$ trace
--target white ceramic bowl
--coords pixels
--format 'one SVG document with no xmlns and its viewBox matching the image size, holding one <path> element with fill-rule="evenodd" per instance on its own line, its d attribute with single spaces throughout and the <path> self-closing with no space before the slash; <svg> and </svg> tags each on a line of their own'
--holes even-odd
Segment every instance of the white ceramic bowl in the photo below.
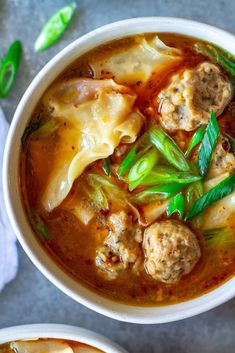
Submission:
<svg viewBox="0 0 235 353">
<path fill-rule="evenodd" d="M 0 344 L 6 343 L 11 341 L 20 340 L 26 340 L 36 338 L 53 338 L 71 340 L 90 345 L 103 351 L 106 353 L 126 353 L 128 352 L 120 347 L 120 346 L 103 336 L 88 330 L 81 328 L 73 326 L 64 325 L 56 324 L 35 324 L 29 325 L 16 326 L 3 329 L 0 329 Z"/>
<path fill-rule="evenodd" d="M 151 17 L 149 18 L 137 18 L 118 22 L 102 27 L 91 32 L 78 39 L 59 53 L 43 68 L 30 85 L 23 97 L 15 113 L 10 129 L 5 150 L 3 170 L 3 185 L 5 201 L 9 217 L 19 241 L 32 261 L 45 276 L 60 289 L 72 298 L 93 310 L 115 319 L 137 323 L 160 323 L 174 321 L 195 315 L 215 307 L 235 296 L 235 277 L 209 293 L 192 300 L 178 304 L 159 307 L 143 307 L 131 306 L 115 302 L 99 295 L 74 280 L 63 272 L 59 267 L 47 254 L 39 244 L 29 225 L 22 205 L 18 181 L 18 171 L 21 137 L 32 112 L 36 104 L 46 89 L 57 76 L 71 63 L 81 55 L 93 48 L 108 41 L 129 35 L 147 32 L 173 32 L 197 37 L 215 43 L 235 55 L 235 36 L 219 29 L 200 23 L 181 19 Z"/>
</svg>

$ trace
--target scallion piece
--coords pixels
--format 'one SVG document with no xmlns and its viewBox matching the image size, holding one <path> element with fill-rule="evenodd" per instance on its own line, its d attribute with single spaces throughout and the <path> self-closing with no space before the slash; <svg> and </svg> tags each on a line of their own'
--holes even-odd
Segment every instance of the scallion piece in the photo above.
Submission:
<svg viewBox="0 0 235 353">
<path fill-rule="evenodd" d="M 56 42 L 57 42 L 69 25 L 70 24 L 76 8 L 76 3 L 74 2 L 70 4 L 69 4 L 61 9 L 52 16 L 44 26 L 35 43 L 35 51 L 39 52 L 44 50 L 50 47 Z"/>
<path fill-rule="evenodd" d="M 103 169 L 106 175 L 109 176 L 110 176 L 111 171 L 110 168 L 110 162 L 109 157 L 108 157 L 104 159 L 103 162 Z"/>
<path fill-rule="evenodd" d="M 1 59 L 0 66 L 0 98 L 5 98 L 9 93 L 12 87 L 15 80 L 16 76 L 19 66 L 21 57 L 22 49 L 20 41 L 16 40 L 11 45 L 8 51 L 5 56 Z"/>
<path fill-rule="evenodd" d="M 34 220 L 33 227 L 38 235 L 43 239 L 47 241 L 50 239 L 50 235 L 48 230 L 43 220 L 37 215 Z"/>
<path fill-rule="evenodd" d="M 200 198 L 203 194 L 203 185 L 201 181 L 197 181 L 189 185 L 186 190 L 186 198 L 187 208 L 190 208 L 195 201 Z"/>
<path fill-rule="evenodd" d="M 168 161 L 171 164 L 176 168 L 181 171 L 188 171 L 190 170 L 190 166 L 183 153 L 172 138 L 162 129 L 162 128 L 158 127 L 150 130 L 150 139 L 151 143 L 155 146 Z"/>
<path fill-rule="evenodd" d="M 235 58 L 234 58 L 228 53 L 224 51 L 223 52 L 217 48 L 216 48 L 209 44 L 205 44 L 200 42 L 196 43 L 195 44 L 195 48 L 197 52 L 203 55 L 207 56 L 212 60 L 219 64 L 221 66 L 229 73 L 233 76 L 235 76 Z"/>
<path fill-rule="evenodd" d="M 179 191 L 183 189 L 184 185 L 175 183 L 174 184 L 170 184 L 157 186 L 144 190 L 138 193 L 134 194 L 130 201 L 132 201 L 137 204 L 151 203 L 157 201 L 162 201 L 167 199 L 174 195 Z"/>
<path fill-rule="evenodd" d="M 152 148 L 139 159 L 137 161 L 130 170 L 128 176 L 129 190 L 131 191 L 138 186 L 141 182 L 149 173 L 155 165 L 157 161 L 159 156 L 157 150 L 154 148 Z"/>
<path fill-rule="evenodd" d="M 211 189 L 194 202 L 190 208 L 186 216 L 186 220 L 188 220 L 196 216 L 202 212 L 216 202 L 226 196 L 232 192 L 235 186 L 235 174 L 233 174 L 225 179 L 213 188 Z"/>
<path fill-rule="evenodd" d="M 202 125 L 193 135 L 190 141 L 186 153 L 185 151 L 185 156 L 188 157 L 193 149 L 197 145 L 201 142 L 202 142 L 205 132 L 206 128 L 206 126 Z"/>
<path fill-rule="evenodd" d="M 175 213 L 178 213 L 179 217 L 182 219 L 184 215 L 185 209 L 185 203 L 184 198 L 181 192 L 177 194 L 171 199 L 171 200 L 168 206 L 167 211 L 167 215 L 168 217 Z"/>
<path fill-rule="evenodd" d="M 210 115 L 210 120 L 206 128 L 206 130 L 201 144 L 199 149 L 198 156 L 198 164 L 199 170 L 201 175 L 204 176 L 206 175 L 209 168 L 212 155 L 213 151 L 215 147 L 219 136 L 219 132 L 220 132 L 216 117 L 213 111 L 212 111 Z"/>
<path fill-rule="evenodd" d="M 140 184 L 144 186 L 148 186 L 160 184 L 174 183 L 178 183 L 187 184 L 195 182 L 201 179 L 203 177 L 196 175 L 195 175 L 189 172 L 183 172 L 177 171 L 170 167 L 161 165 L 163 166 L 157 166 L 142 180 Z"/>
<path fill-rule="evenodd" d="M 120 165 L 117 173 L 119 178 L 123 177 L 130 169 L 133 164 L 152 146 L 149 142 L 148 130 L 147 132 L 142 135 L 135 143 L 127 155 L 123 160 Z M 139 148 L 141 148 L 142 146 L 142 150 L 138 154 L 137 152 Z"/>
</svg>

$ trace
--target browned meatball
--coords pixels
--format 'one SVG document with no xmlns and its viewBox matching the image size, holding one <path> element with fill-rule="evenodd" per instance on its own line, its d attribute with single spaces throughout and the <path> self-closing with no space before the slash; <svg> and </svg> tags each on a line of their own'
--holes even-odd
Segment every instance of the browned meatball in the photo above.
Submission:
<svg viewBox="0 0 235 353">
<path fill-rule="evenodd" d="M 186 69 L 182 74 L 178 74 L 173 77 L 169 86 L 158 94 L 158 100 L 160 104 L 161 123 L 166 130 L 175 130 L 182 129 L 187 131 L 191 131 L 203 124 L 208 123 L 210 113 L 212 109 L 217 116 L 221 113 L 229 102 L 232 96 L 232 85 L 217 66 L 208 62 L 205 62 L 198 65 L 198 67 L 194 69 Z"/>
<path fill-rule="evenodd" d="M 176 283 L 184 275 L 189 273 L 193 268 L 199 259 L 201 255 L 200 247 L 197 239 L 193 232 L 185 225 L 181 222 L 173 220 L 167 220 L 165 221 L 157 222 L 153 224 L 145 230 L 144 235 L 143 245 L 145 256 L 145 268 L 148 274 L 152 276 L 155 279 L 167 283 Z"/>
</svg>

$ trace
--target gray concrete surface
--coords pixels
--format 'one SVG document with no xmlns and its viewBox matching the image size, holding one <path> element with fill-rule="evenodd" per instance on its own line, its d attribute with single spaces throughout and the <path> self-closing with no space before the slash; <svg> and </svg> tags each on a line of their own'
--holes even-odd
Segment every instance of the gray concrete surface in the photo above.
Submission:
<svg viewBox="0 0 235 353">
<path fill-rule="evenodd" d="M 118 342 L 132 353 L 210 353 L 228 353 L 235 352 L 235 299 L 209 312 L 190 319 L 171 324 L 145 326 L 122 323 L 106 318 L 87 309 L 66 296 L 56 288 L 35 268 L 19 246 L 19 270 L 17 278 L 0 293 L 0 327 L 29 323 L 48 322 L 73 324 L 94 330 Z M 18 38 L 24 43 L 24 55 L 17 81 L 13 90 L 8 98 L 0 103 L 10 121 L 14 111 L 24 91 L 30 82 L 44 64 L 66 45 L 79 36 L 99 26 L 113 21 L 131 17 L 144 16 L 177 16 L 206 22 L 223 28 L 235 33 L 235 23 L 234 19 L 235 7 L 235 2 L 231 0 L 188 0 L 174 1 L 168 0 L 78 0 L 78 11 L 70 28 L 58 44 L 44 53 L 34 54 L 33 49 L 34 41 L 44 21 L 56 10 L 69 1 L 63 0 L 0 0 L 0 54 L 4 53 L 11 41 Z"/>
</svg>

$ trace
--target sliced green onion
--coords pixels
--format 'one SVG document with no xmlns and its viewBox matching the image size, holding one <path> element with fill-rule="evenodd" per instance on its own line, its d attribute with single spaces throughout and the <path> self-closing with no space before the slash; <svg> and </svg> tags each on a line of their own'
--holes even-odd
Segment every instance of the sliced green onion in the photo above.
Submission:
<svg viewBox="0 0 235 353">
<path fill-rule="evenodd" d="M 191 184 L 187 187 L 186 192 L 186 197 L 187 207 L 190 208 L 195 201 L 200 198 L 203 194 L 203 185 L 201 181 L 197 181 L 197 182 Z"/>
<path fill-rule="evenodd" d="M 233 150 L 234 153 L 235 151 L 235 138 L 233 138 L 230 134 L 226 133 L 225 134 L 227 138 L 228 138 L 229 142 L 230 145 L 232 150 Z"/>
<path fill-rule="evenodd" d="M 193 203 L 188 212 L 186 217 L 186 221 L 196 216 L 202 212 L 216 202 L 226 196 L 232 192 L 235 186 L 235 174 L 233 174 L 225 179 L 217 185 L 204 194 L 198 199 Z"/>
<path fill-rule="evenodd" d="M 20 41 L 16 40 L 11 45 L 8 51 L 4 57 L 2 59 L 0 65 L 0 98 L 5 98 L 9 93 L 12 87 L 16 77 L 17 72 L 19 67 L 21 56 L 22 51 L 22 47 Z"/>
<path fill-rule="evenodd" d="M 150 150 L 139 159 L 137 161 L 130 170 L 129 175 L 128 173 L 129 190 L 131 191 L 139 185 L 144 178 L 145 178 L 155 165 L 158 159 L 158 153 L 156 149 L 155 148 L 151 148 Z"/>
<path fill-rule="evenodd" d="M 167 211 L 167 215 L 168 217 L 175 213 L 178 213 L 180 218 L 182 219 L 184 215 L 185 209 L 185 203 L 184 198 L 181 192 L 180 192 L 172 198 L 168 206 Z"/>
<path fill-rule="evenodd" d="M 203 234 L 205 239 L 206 246 L 209 247 L 217 247 L 223 245 L 230 244 L 234 244 L 235 246 L 235 238 L 234 231 L 228 226 L 223 227 L 215 228 L 204 230 Z"/>
<path fill-rule="evenodd" d="M 107 159 L 106 157 L 103 161 L 103 169 L 106 175 L 109 176 L 110 176 L 111 171 L 110 170 L 110 161 L 108 156 Z"/>
<path fill-rule="evenodd" d="M 189 171 L 190 169 L 189 163 L 187 161 L 183 153 L 172 138 L 162 129 L 162 128 L 158 127 L 150 130 L 150 140 L 153 145 L 157 148 L 168 161 L 170 163 L 176 168 L 181 171 Z"/>
<path fill-rule="evenodd" d="M 215 147 L 219 136 L 219 132 L 220 132 L 216 117 L 214 112 L 212 111 L 210 116 L 210 120 L 206 128 L 206 130 L 201 144 L 199 149 L 198 156 L 198 164 L 199 170 L 201 175 L 204 176 L 206 175 L 209 168 L 212 155 L 213 151 Z"/>
<path fill-rule="evenodd" d="M 131 167 L 136 161 L 138 159 L 151 147 L 151 144 L 149 142 L 148 132 L 147 132 L 141 136 L 136 142 L 127 155 L 123 160 L 120 165 L 118 171 L 118 177 L 120 178 L 124 176 L 129 170 Z M 144 149 L 138 153 L 137 154 L 137 150 L 141 147 Z"/>
<path fill-rule="evenodd" d="M 205 132 L 206 128 L 207 127 L 203 125 L 194 133 L 189 143 L 189 145 L 187 151 L 185 152 L 185 156 L 188 157 L 193 149 L 197 145 L 201 142 L 202 142 Z"/>
<path fill-rule="evenodd" d="M 225 51 L 221 51 L 220 49 L 216 48 L 209 44 L 201 43 L 203 42 L 197 42 L 199 43 L 195 43 L 195 48 L 197 52 L 202 54 L 203 55 L 207 56 L 214 61 L 224 68 L 225 70 L 233 76 L 235 76 L 235 59 L 232 55 Z"/>
<path fill-rule="evenodd" d="M 75 12 L 76 7 L 76 3 L 74 2 L 64 7 L 54 14 L 48 21 L 42 29 L 35 43 L 35 51 L 42 51 L 50 47 L 56 42 L 57 42 L 69 25 Z"/>
<path fill-rule="evenodd" d="M 179 191 L 183 189 L 184 185 L 175 183 L 173 184 L 155 186 L 151 188 L 145 190 L 138 193 L 134 194 L 130 201 L 132 201 L 137 204 L 151 203 L 157 201 L 162 201 L 167 199 L 174 195 Z"/>
<path fill-rule="evenodd" d="M 141 182 L 140 184 L 144 186 L 149 186 L 158 184 L 177 183 L 187 184 L 195 182 L 203 177 L 196 175 L 192 174 L 189 172 L 183 172 L 177 171 L 170 167 L 166 166 L 156 166 Z"/>
</svg>

